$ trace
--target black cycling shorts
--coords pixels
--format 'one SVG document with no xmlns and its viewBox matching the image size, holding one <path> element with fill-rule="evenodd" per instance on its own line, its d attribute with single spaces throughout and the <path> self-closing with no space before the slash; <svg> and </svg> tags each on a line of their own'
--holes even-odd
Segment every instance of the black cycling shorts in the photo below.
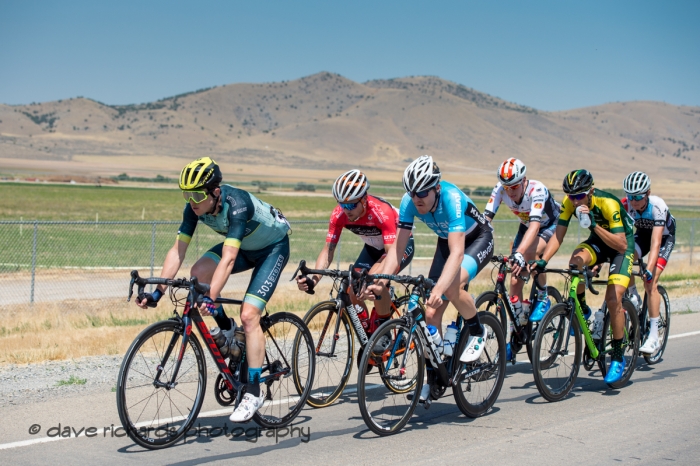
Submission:
<svg viewBox="0 0 700 466">
<path fill-rule="evenodd" d="M 556 228 L 556 222 L 548 227 L 541 227 L 538 232 L 537 237 L 542 238 L 546 244 L 550 240 L 554 233 Z M 521 223 L 513 243 L 511 254 L 514 254 L 520 245 L 525 234 L 528 228 L 529 227 Z"/>
<path fill-rule="evenodd" d="M 592 233 L 588 238 L 577 246 L 577 249 L 587 249 L 591 255 L 592 260 L 588 267 L 605 263 L 609 263 L 610 265 L 608 280 L 608 285 L 614 284 L 622 286 L 626 288 L 629 284 L 630 278 L 632 272 L 634 253 L 634 243 L 628 237 L 628 247 L 624 254 L 608 246 L 601 238 Z"/>
<path fill-rule="evenodd" d="M 374 265 L 383 257 L 386 255 L 386 250 L 380 250 L 366 244 L 365 245 L 353 266 L 356 269 L 364 268 L 368 270 Z M 399 271 L 403 270 L 412 261 L 414 254 L 414 240 L 412 235 L 409 239 L 402 258 Z"/>
<path fill-rule="evenodd" d="M 493 255 L 494 243 L 492 230 L 487 231 L 483 231 L 474 239 L 470 242 L 465 244 L 464 256 L 460 266 L 468 272 L 470 281 L 474 279 L 490 260 Z M 447 239 L 438 238 L 436 249 L 428 277 L 432 280 L 437 281 L 441 275 L 448 257 L 450 253 Z"/>
<path fill-rule="evenodd" d="M 675 244 L 675 234 L 670 234 L 662 237 L 657 263 L 657 268 L 664 270 Z M 647 241 L 642 241 L 640 242 L 637 234 L 635 234 L 635 250 L 639 258 L 646 256 L 650 252 L 651 244 L 651 238 Z"/>
</svg>

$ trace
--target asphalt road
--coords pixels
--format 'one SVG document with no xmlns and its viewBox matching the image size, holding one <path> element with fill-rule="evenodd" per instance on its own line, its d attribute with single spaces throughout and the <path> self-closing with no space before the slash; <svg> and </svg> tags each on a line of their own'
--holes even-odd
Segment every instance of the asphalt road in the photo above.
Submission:
<svg viewBox="0 0 700 466">
<path fill-rule="evenodd" d="M 610 390 L 603 382 L 599 372 L 587 372 L 582 367 L 575 387 L 569 398 L 557 403 L 548 403 L 538 395 L 528 362 L 511 366 L 499 398 L 492 411 L 479 419 L 466 419 L 456 407 L 450 391 L 427 411 L 420 406 L 404 431 L 392 437 L 378 438 L 365 427 L 356 402 L 354 375 L 345 395 L 333 406 L 319 410 L 305 408 L 295 422 L 296 431 L 258 431 L 253 423 L 234 426 L 228 420 L 229 409 L 224 410 L 213 400 L 211 380 L 199 424 L 203 428 L 220 428 L 207 434 L 206 429 L 166 450 L 146 451 L 110 428 L 120 426 L 113 392 L 94 393 L 3 408 L 0 430 L 0 461 L 4 464 L 108 464 L 140 463 L 189 465 L 247 460 L 262 464 L 391 464 L 409 461 L 413 464 L 468 462 L 476 464 L 495 461 L 499 464 L 657 464 L 662 463 L 697 464 L 700 453 L 700 361 L 697 354 L 700 341 L 700 314 L 673 314 L 672 333 L 663 361 L 654 366 L 646 366 L 642 359 L 628 386 L 621 390 Z M 95 427 L 95 435 L 64 438 L 47 436 L 55 433 L 60 423 L 60 431 Z M 28 432 L 34 424 L 41 427 L 34 436 Z M 527 361 L 527 357 L 521 353 L 518 359 Z"/>
</svg>

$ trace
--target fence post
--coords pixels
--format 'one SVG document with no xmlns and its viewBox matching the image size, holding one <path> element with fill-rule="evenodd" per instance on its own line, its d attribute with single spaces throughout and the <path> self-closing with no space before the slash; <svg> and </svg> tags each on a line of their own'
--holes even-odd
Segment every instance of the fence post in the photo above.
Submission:
<svg viewBox="0 0 700 466">
<path fill-rule="evenodd" d="M 154 274 L 155 254 L 156 230 L 156 224 L 155 220 L 152 224 L 152 232 L 151 253 L 151 276 L 155 275 Z M 151 285 L 151 291 L 153 291 L 153 285 Z"/>
<path fill-rule="evenodd" d="M 694 242 L 694 229 L 696 220 L 694 218 L 691 224 L 690 237 L 690 242 L 689 240 L 690 245 L 689 258 L 689 264 L 692 265 L 693 246 Z"/>
<path fill-rule="evenodd" d="M 35 274 L 36 266 L 37 244 L 38 223 L 35 219 L 34 223 L 33 236 L 32 254 L 31 277 L 30 302 L 33 306 L 34 301 L 35 291 Z"/>
</svg>

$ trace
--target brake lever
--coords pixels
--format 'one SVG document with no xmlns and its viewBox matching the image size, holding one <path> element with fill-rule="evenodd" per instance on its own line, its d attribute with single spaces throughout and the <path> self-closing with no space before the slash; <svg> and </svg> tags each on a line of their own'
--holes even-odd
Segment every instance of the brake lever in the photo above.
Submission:
<svg viewBox="0 0 700 466">
<path fill-rule="evenodd" d="M 138 271 L 136 270 L 132 270 L 131 273 L 131 277 L 128 294 L 127 301 L 129 303 L 133 294 L 133 287 L 135 283 L 136 278 L 138 278 Z"/>
<path fill-rule="evenodd" d="M 305 260 L 301 260 L 297 268 L 292 275 L 292 278 L 289 280 L 291 281 L 295 280 L 297 277 L 297 273 L 301 272 L 303 277 L 307 275 L 306 270 L 306 262 Z"/>
</svg>

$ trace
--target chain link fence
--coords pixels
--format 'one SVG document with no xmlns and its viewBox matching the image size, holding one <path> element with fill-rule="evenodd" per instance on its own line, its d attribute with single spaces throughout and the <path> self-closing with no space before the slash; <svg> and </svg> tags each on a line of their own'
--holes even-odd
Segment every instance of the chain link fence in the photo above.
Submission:
<svg viewBox="0 0 700 466">
<path fill-rule="evenodd" d="M 156 221 L 150 222 L 74 222 L 52 221 L 0 221 L 0 308 L 10 306 L 30 306 L 36 303 L 56 302 L 89 299 L 102 299 L 107 306 L 123 301 L 127 294 L 130 270 L 137 269 L 142 276 L 159 275 L 166 253 L 174 244 L 179 222 Z M 292 273 L 301 258 L 313 265 L 324 244 L 328 223 L 323 221 L 292 221 L 291 256 L 280 283 L 290 280 Z M 415 258 L 407 274 L 427 273 L 435 248 L 436 236 L 422 224 L 417 224 L 414 234 L 416 247 Z M 700 219 L 679 219 L 677 223 L 677 240 L 672 259 L 693 262 L 693 251 Z M 178 276 L 188 276 L 190 268 L 199 257 L 211 247 L 222 241 L 222 237 L 205 226 L 196 230 L 189 247 L 187 256 Z M 364 243 L 357 237 L 345 231 L 336 253 L 333 266 L 345 268 L 356 259 Z M 508 254 L 519 224 L 517 220 L 494 220 L 496 253 Z M 588 232 L 582 230 L 573 222 L 558 256 L 565 261 L 576 244 L 587 237 Z M 250 272 L 231 276 L 226 287 L 226 295 L 240 296 L 248 286 Z"/>
</svg>

